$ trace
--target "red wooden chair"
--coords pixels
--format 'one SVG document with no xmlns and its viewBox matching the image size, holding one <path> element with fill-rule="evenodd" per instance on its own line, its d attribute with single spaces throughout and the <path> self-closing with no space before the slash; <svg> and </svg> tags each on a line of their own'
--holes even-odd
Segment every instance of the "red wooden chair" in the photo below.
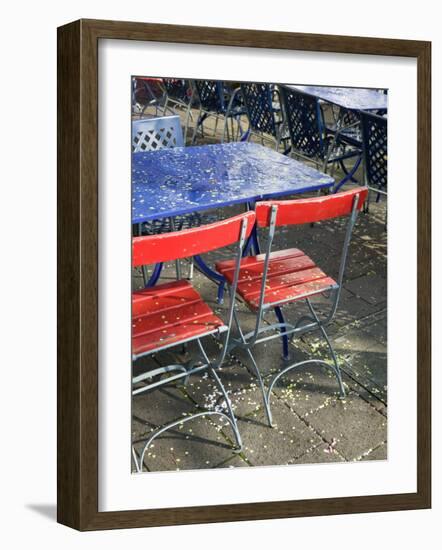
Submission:
<svg viewBox="0 0 442 550">
<path fill-rule="evenodd" d="M 302 365 L 313 363 L 321 364 L 332 369 L 338 380 L 341 396 L 346 396 L 335 352 L 324 327 L 333 319 L 338 304 L 351 234 L 359 211 L 362 207 L 367 195 L 367 189 L 360 187 L 353 190 L 331 195 L 305 199 L 261 202 L 256 204 L 256 217 L 258 226 L 269 228 L 269 237 L 266 253 L 253 257 L 242 258 L 236 292 L 256 315 L 256 324 L 254 330 L 246 334 L 242 331 L 235 311 L 234 316 L 241 338 L 231 343 L 245 348 L 251 360 L 262 391 L 268 422 L 272 425 L 270 406 L 270 397 L 272 389 L 279 378 L 291 370 Z M 349 216 L 342 252 L 339 273 L 336 281 L 330 277 L 308 256 L 302 251 L 296 248 L 271 252 L 276 226 L 304 224 L 316 222 L 340 216 Z M 292 364 L 281 370 L 273 378 L 266 393 L 259 370 L 251 350 L 254 345 L 275 338 L 291 335 L 299 335 L 311 330 L 319 330 L 327 343 L 332 359 L 332 363 L 313 358 L 299 363 Z M 280 318 L 278 323 L 264 326 L 262 322 L 264 313 L 270 308 L 281 307 L 304 299 L 308 306 L 309 314 L 301 317 L 293 325 Z M 331 308 L 329 313 L 324 319 L 320 319 L 311 302 L 311 298 L 322 293 L 329 294 Z M 234 281 L 235 264 L 233 260 L 219 261 L 215 267 L 226 279 L 229 285 Z M 280 334 L 265 335 L 264 333 L 279 330 Z"/>
<path fill-rule="evenodd" d="M 174 364 L 148 371 L 133 377 L 133 396 L 182 379 L 186 381 L 190 375 L 207 371 L 212 375 L 225 400 L 227 411 L 213 410 L 198 413 L 183 417 L 156 430 L 149 437 L 138 460 L 133 446 L 132 455 L 138 472 L 142 471 L 145 453 L 154 439 L 167 430 L 201 416 L 220 415 L 228 420 L 233 430 L 238 448 L 241 451 L 242 445 L 235 416 L 225 389 L 216 371 L 223 362 L 226 354 L 233 317 L 235 294 L 239 271 L 239 264 L 246 239 L 250 236 L 255 220 L 255 212 L 249 212 L 207 225 L 177 232 L 133 238 L 132 267 L 170 261 L 205 253 L 237 242 L 237 258 L 233 263 L 235 272 L 231 281 L 233 291 L 226 323 L 215 314 L 188 280 L 178 280 L 132 292 L 132 356 L 134 362 L 141 357 L 192 341 L 196 341 L 203 361 L 186 365 Z M 210 361 L 200 339 L 209 335 L 222 337 L 222 345 L 219 357 L 214 362 Z M 163 374 L 169 375 L 162 379 Z"/>
</svg>

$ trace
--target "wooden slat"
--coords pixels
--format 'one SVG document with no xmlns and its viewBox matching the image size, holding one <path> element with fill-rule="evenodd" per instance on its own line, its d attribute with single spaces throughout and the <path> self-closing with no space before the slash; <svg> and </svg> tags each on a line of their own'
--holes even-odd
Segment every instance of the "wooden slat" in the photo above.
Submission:
<svg viewBox="0 0 442 550">
<path fill-rule="evenodd" d="M 315 294 L 328 289 L 336 284 L 334 280 L 326 275 L 322 270 L 315 265 L 314 261 L 298 249 L 287 249 L 287 250 L 272 252 L 270 257 L 264 304 L 270 304 L 276 302 L 295 300 L 305 296 Z M 265 253 L 254 257 L 247 257 L 242 260 L 237 291 L 252 308 L 258 307 L 264 266 Z M 233 259 L 216 263 L 217 270 L 231 283 L 233 279 L 235 262 Z"/>
<path fill-rule="evenodd" d="M 267 304 L 293 301 L 329 290 L 329 289 L 337 284 L 331 277 L 325 277 L 320 279 L 288 287 L 285 287 L 275 291 L 270 291 L 266 293 L 264 303 Z M 259 294 L 248 303 L 255 308 L 259 306 Z"/>
<path fill-rule="evenodd" d="M 326 275 L 322 270 L 317 267 L 307 269 L 282 275 L 267 278 L 266 285 L 266 293 L 270 295 L 273 292 L 284 288 L 291 287 L 309 282 L 310 281 L 324 278 Z M 261 280 L 241 282 L 238 286 L 238 292 L 249 300 L 253 300 L 255 296 L 259 296 L 261 290 L 262 284 Z"/>
<path fill-rule="evenodd" d="M 181 324 L 190 322 L 191 323 L 198 322 L 200 319 L 212 314 L 210 307 L 201 300 L 188 305 L 171 309 L 161 309 L 155 313 L 150 313 L 132 318 L 132 326 L 133 336 L 136 337 L 145 334 L 161 333 Z"/>
<path fill-rule="evenodd" d="M 189 282 L 185 281 L 174 281 L 174 282 L 162 284 L 132 292 L 132 316 L 136 316 L 158 311 L 159 307 L 166 309 L 190 304 L 201 299 L 200 295 L 195 290 Z"/>
<path fill-rule="evenodd" d="M 211 309 L 202 299 L 198 292 L 186 281 L 176 281 L 164 284 L 134 292 L 132 296 L 132 352 L 134 356 L 161 348 L 168 345 L 206 334 L 224 325 L 223 321 L 213 313 Z"/>
<path fill-rule="evenodd" d="M 186 322 L 164 330 L 149 334 L 144 334 L 132 337 L 132 353 L 136 356 L 151 351 L 157 350 L 164 346 L 185 341 L 193 337 L 200 337 L 220 327 L 224 326 L 221 320 L 213 314 L 208 313 L 205 317 L 201 317 L 196 323 L 190 320 Z"/>
<path fill-rule="evenodd" d="M 272 253 L 267 274 L 270 276 L 282 275 L 313 267 L 316 265 L 309 257 L 297 249 L 293 249 L 298 254 L 290 254 L 291 251 L 287 251 L 288 253 L 286 257 L 279 253 L 275 259 Z M 264 261 L 256 261 L 256 257 L 250 257 L 241 262 L 241 267 L 239 277 L 240 282 L 245 280 L 250 281 L 261 279 L 263 275 Z M 227 279 L 229 283 L 232 283 L 234 276 L 234 260 L 232 267 L 226 265 L 224 268 L 219 269 L 219 264 L 216 264 L 217 270 Z M 222 263 L 227 264 L 227 262 Z"/>
</svg>

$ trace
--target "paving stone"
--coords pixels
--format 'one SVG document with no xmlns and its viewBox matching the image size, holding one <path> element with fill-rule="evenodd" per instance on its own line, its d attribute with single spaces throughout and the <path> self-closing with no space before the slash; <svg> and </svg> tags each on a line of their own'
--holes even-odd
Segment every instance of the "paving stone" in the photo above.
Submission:
<svg viewBox="0 0 442 550">
<path fill-rule="evenodd" d="M 173 386 L 158 388 L 148 392 L 134 396 L 132 400 L 132 429 L 133 437 L 139 437 L 144 434 L 151 432 L 158 427 L 182 417 L 190 413 L 195 410 L 195 405 L 180 389 Z"/>
<path fill-rule="evenodd" d="M 355 321 L 363 319 L 368 316 L 378 312 L 384 311 L 386 307 L 386 302 L 382 302 L 371 304 L 360 299 L 359 299 L 348 291 L 342 294 L 342 296 L 339 302 L 337 311 L 334 320 L 341 327 L 354 323 Z M 343 290 L 346 291 L 345 287 Z"/>
<path fill-rule="evenodd" d="M 383 443 L 380 445 L 372 450 L 370 450 L 363 454 L 363 455 L 358 459 L 362 461 L 369 460 L 376 460 L 374 461 L 387 460 L 388 458 L 387 447 L 387 443 Z"/>
<path fill-rule="evenodd" d="M 386 392 L 381 392 L 378 387 L 374 388 L 370 380 L 366 380 L 362 386 L 362 379 L 356 380 L 353 376 L 353 372 L 347 368 L 347 364 L 344 362 L 341 369 L 345 383 L 351 391 L 359 395 L 362 399 L 368 403 L 384 416 L 387 417 L 387 409 Z"/>
<path fill-rule="evenodd" d="M 371 304 L 385 303 L 387 296 L 387 281 L 383 276 L 376 273 L 361 276 L 346 283 L 345 287 L 356 296 L 361 298 Z"/>
<path fill-rule="evenodd" d="M 277 400 L 272 401 L 272 412 L 274 423 L 274 428 L 268 426 L 263 408 L 246 418 L 238 420 L 238 425 L 244 445 L 243 455 L 252 466 L 263 465 L 281 465 L 286 464 L 295 457 L 300 455 L 303 451 L 316 445 L 321 441 L 318 435 L 301 420 L 283 403 Z"/>
<path fill-rule="evenodd" d="M 237 364 L 231 367 L 226 366 L 218 371 L 221 380 L 228 394 L 233 407 L 234 413 L 238 416 L 244 416 L 254 411 L 261 403 L 257 384 L 245 367 Z M 202 407 L 213 410 L 217 407 L 221 410 L 226 410 L 225 400 L 220 389 L 213 378 L 209 376 L 191 378 L 185 389 L 186 393 L 197 403 Z"/>
<path fill-rule="evenodd" d="M 335 449 L 348 460 L 355 460 L 367 451 L 376 447 L 387 439 L 387 420 L 369 404 L 364 401 L 357 395 L 349 394 L 346 399 L 332 402 L 327 406 L 320 409 L 308 416 L 308 423 L 326 440 L 331 443 L 334 438 L 337 442 Z"/>
<path fill-rule="evenodd" d="M 345 462 L 345 460 L 338 452 L 331 449 L 329 445 L 322 443 L 313 448 L 308 450 L 303 454 L 301 456 L 294 459 L 289 464 L 316 464 L 336 462 Z"/>
<path fill-rule="evenodd" d="M 387 362 L 387 322 L 385 316 L 379 318 L 374 322 L 367 325 L 357 326 L 347 331 L 340 337 L 335 339 L 334 344 L 338 357 L 342 358 L 346 363 L 350 373 L 354 377 L 373 394 L 377 396 L 386 403 L 388 373 Z"/>
<path fill-rule="evenodd" d="M 358 352 L 350 355 L 344 362 L 349 366 L 351 375 L 355 376 L 357 380 L 373 394 L 386 403 L 387 397 L 387 357 L 386 352 L 379 353 L 370 351 Z"/>
</svg>

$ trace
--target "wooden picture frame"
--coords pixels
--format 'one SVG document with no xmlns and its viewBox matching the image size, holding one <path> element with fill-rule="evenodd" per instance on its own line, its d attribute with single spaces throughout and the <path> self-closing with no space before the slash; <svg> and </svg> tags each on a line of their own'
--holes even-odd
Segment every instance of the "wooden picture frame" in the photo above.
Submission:
<svg viewBox="0 0 442 550">
<path fill-rule="evenodd" d="M 80 530 L 88 530 L 247 520 L 427 508 L 431 506 L 431 464 L 430 291 L 430 202 L 431 138 L 431 46 L 429 42 L 386 39 L 166 25 L 114 21 L 80 20 L 58 28 L 58 461 L 58 522 Z M 418 325 L 417 344 L 418 365 L 417 388 L 417 492 L 413 493 L 208 506 L 109 512 L 98 511 L 98 249 L 98 182 L 97 154 L 98 132 L 97 116 L 98 100 L 98 43 L 99 39 L 115 39 L 245 47 L 290 50 L 413 57 L 417 59 L 418 81 L 418 192 L 417 196 L 418 226 L 417 264 L 418 268 Z"/>
</svg>

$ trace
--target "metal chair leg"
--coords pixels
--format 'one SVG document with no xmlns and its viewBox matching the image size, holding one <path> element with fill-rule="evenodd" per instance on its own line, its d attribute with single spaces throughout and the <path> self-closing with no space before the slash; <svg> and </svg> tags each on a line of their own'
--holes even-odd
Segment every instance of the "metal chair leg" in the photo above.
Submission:
<svg viewBox="0 0 442 550">
<path fill-rule="evenodd" d="M 262 395 L 267 418 L 269 426 L 272 427 L 273 425 L 271 412 L 269 407 L 268 400 L 263 382 L 259 368 L 249 347 L 245 347 L 246 351 L 252 363 L 254 371 L 258 381 Z M 244 344 L 247 344 L 246 340 L 242 331 L 236 311 L 234 309 L 234 317 L 235 323 L 238 329 L 241 339 Z"/>
<path fill-rule="evenodd" d="M 193 414 L 189 416 L 181 418 L 162 427 L 156 431 L 149 438 L 145 444 L 141 453 L 139 461 L 136 464 L 137 472 L 142 473 L 145 454 L 148 449 L 154 440 L 159 436 L 165 432 L 177 426 L 179 426 L 187 422 L 203 416 L 212 416 L 214 415 L 221 416 L 227 419 L 231 426 L 235 434 L 239 436 L 239 432 L 237 432 L 237 428 L 232 421 L 230 417 L 226 414 L 222 412 L 216 411 L 205 411 Z M 133 448 L 133 458 L 135 453 Z"/>
<path fill-rule="evenodd" d="M 341 373 L 340 369 L 334 349 L 326 332 L 322 322 L 319 319 L 309 299 L 306 299 L 306 302 L 312 315 L 316 322 L 326 342 L 333 360 L 334 365 L 334 369 L 338 382 L 340 390 L 341 398 L 345 398 L 346 393 L 343 385 Z"/>
</svg>

